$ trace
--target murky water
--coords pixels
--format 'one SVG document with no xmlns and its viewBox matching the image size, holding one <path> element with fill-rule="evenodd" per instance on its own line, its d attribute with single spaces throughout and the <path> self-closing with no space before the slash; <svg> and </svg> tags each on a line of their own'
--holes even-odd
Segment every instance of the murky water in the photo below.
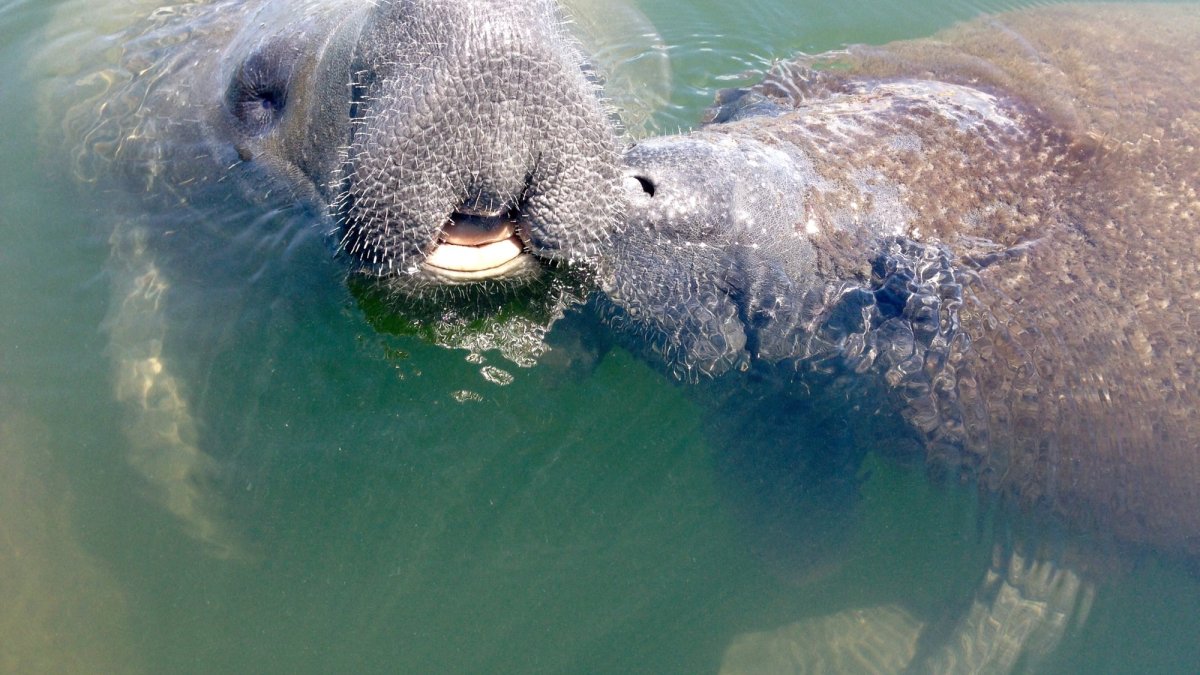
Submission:
<svg viewBox="0 0 1200 675">
<path fill-rule="evenodd" d="M 317 271 L 299 295 L 288 285 L 258 290 L 284 298 L 266 319 L 233 300 L 229 325 L 208 326 L 202 340 L 213 365 L 196 389 L 201 434 L 223 466 L 217 482 L 241 555 L 218 558 L 179 527 L 130 466 L 101 325 L 109 302 L 103 208 L 76 199 L 72 188 L 46 181 L 48 158 L 39 151 L 27 61 L 54 3 L 10 0 L 0 14 L 0 393 L 0 672 L 455 672 L 705 673 L 736 663 L 764 635 L 857 610 L 897 606 L 923 624 L 945 622 L 965 610 L 990 560 L 995 534 L 970 493 L 933 487 L 920 472 L 872 461 L 858 526 L 850 533 L 797 531 L 782 458 L 737 471 L 703 429 L 703 412 L 678 388 L 619 350 L 582 372 L 552 362 L 525 369 L 492 352 L 474 356 L 375 331 L 345 288 L 323 288 Z M 718 88 L 751 82 L 772 61 L 793 54 L 922 35 L 997 6 L 937 2 L 645 1 L 640 6 L 658 30 L 671 67 L 671 90 L 649 128 L 670 131 L 693 124 Z M 1200 668 L 1200 581 L 1181 564 L 1143 555 L 1122 560 L 1098 587 L 1096 603 L 1082 629 L 1072 629 L 1045 668 L 1057 672 L 1194 672 Z M 824 537 L 837 553 L 810 564 Z"/>
</svg>

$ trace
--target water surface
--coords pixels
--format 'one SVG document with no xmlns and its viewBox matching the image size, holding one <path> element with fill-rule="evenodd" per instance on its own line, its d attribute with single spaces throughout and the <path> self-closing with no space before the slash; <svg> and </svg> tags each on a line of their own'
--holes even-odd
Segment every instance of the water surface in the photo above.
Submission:
<svg viewBox="0 0 1200 675">
<path fill-rule="evenodd" d="M 106 359 L 105 209 L 46 177 L 54 160 L 39 149 L 33 83 L 24 68 L 55 3 L 12 0 L 0 8 L 0 158 L 0 539 L 0 670 L 99 672 L 459 672 L 714 673 L 736 637 L 855 609 L 899 604 L 928 622 L 954 616 L 966 606 L 989 561 L 995 534 L 970 493 L 933 487 L 920 472 L 872 462 L 860 526 L 837 541 L 841 555 L 813 570 L 800 557 L 822 534 L 795 530 L 787 497 L 759 499 L 776 465 L 749 479 L 723 470 L 729 463 L 704 430 L 704 412 L 681 389 L 619 350 L 583 372 L 548 363 L 525 369 L 492 352 L 474 356 L 376 332 L 345 288 L 321 288 L 298 298 L 291 287 L 274 288 L 285 301 L 269 323 L 249 314 L 219 329 L 211 369 L 195 391 L 204 437 L 224 467 L 219 486 L 247 554 L 235 561 L 214 557 L 157 504 L 125 458 L 127 445 Z M 691 126 L 719 88 L 752 82 L 774 60 L 844 45 L 920 36 L 1004 4 L 993 3 L 644 0 L 642 10 L 658 29 L 671 66 L 672 89 L 650 128 L 668 132 Z M 1088 623 L 1069 634 L 1047 669 L 1059 672 L 1191 672 L 1200 668 L 1200 584 L 1181 564 L 1144 555 L 1128 561 L 1102 584 Z"/>
</svg>

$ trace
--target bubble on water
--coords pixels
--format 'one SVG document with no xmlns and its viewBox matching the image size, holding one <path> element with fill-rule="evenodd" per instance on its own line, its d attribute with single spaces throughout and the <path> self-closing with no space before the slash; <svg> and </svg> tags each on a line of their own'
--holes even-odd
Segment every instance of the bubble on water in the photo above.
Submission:
<svg viewBox="0 0 1200 675">
<path fill-rule="evenodd" d="M 452 398 L 458 403 L 481 402 L 484 398 L 479 394 L 472 391 L 463 389 L 457 391 L 452 394 Z"/>
<path fill-rule="evenodd" d="M 480 371 L 483 377 L 494 384 L 504 386 L 512 383 L 514 379 L 512 374 L 502 369 L 492 366 L 483 366 Z"/>
</svg>

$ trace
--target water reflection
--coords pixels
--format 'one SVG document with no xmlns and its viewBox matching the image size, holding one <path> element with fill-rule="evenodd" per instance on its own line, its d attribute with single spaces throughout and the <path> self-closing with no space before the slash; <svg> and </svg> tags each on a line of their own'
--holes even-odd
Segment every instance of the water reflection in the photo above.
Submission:
<svg viewBox="0 0 1200 675">
<path fill-rule="evenodd" d="M 787 456 L 740 456 L 713 440 L 706 410 L 631 356 L 571 334 L 537 366 L 470 346 L 448 351 L 381 327 L 360 297 L 321 287 L 335 272 L 275 278 L 248 298 L 271 297 L 271 309 L 256 313 L 243 294 L 222 314 L 197 314 L 190 354 L 209 365 L 195 381 L 199 429 L 222 468 L 204 488 L 221 496 L 220 521 L 257 553 L 241 560 L 217 559 L 180 529 L 129 466 L 101 326 L 108 303 L 107 237 L 93 233 L 104 215 L 65 186 L 45 182 L 28 81 L 0 79 L 0 195 L 0 382 L 7 393 L 0 421 L 0 671 L 153 672 L 759 672 L 779 664 L 773 655 L 818 649 L 834 665 L 842 647 L 879 653 L 878 668 L 891 670 L 922 647 L 917 631 L 949 630 L 974 604 L 981 576 L 994 564 L 998 596 L 1013 569 L 1009 558 L 991 561 L 1000 518 L 968 492 L 930 483 L 922 468 L 868 455 L 852 527 L 815 528 L 797 515 L 802 485 L 788 479 Z M 924 35 L 985 8 L 965 3 L 807 3 L 761 0 L 747 6 L 724 2 L 644 2 L 641 11 L 655 28 L 653 68 L 662 76 L 660 54 L 669 55 L 670 92 L 646 128 L 659 132 L 691 127 L 719 89 L 755 81 L 774 60 L 844 45 Z M 1047 672 L 1186 671 L 1196 664 L 1200 590 L 1184 562 L 1135 555 L 1100 585 L 1089 619 L 1043 667 Z M 20 71 L 55 5 L 17 1 L 0 6 L 0 56 L 8 72 Z"/>
</svg>

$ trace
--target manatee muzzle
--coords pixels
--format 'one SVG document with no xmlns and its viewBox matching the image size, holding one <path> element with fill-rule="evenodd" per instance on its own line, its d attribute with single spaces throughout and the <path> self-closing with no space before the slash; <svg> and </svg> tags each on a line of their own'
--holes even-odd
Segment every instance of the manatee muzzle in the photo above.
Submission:
<svg viewBox="0 0 1200 675">
<path fill-rule="evenodd" d="M 354 99 L 350 135 L 332 197 L 343 250 L 359 262 L 362 271 L 418 289 L 449 283 L 537 277 L 540 268 L 591 262 L 616 221 L 621 205 L 619 160 L 615 135 L 598 90 L 583 74 L 583 59 L 573 44 L 559 33 L 554 3 L 543 0 L 517 4 L 502 0 L 413 0 L 381 7 L 359 40 L 352 72 Z"/>
</svg>

